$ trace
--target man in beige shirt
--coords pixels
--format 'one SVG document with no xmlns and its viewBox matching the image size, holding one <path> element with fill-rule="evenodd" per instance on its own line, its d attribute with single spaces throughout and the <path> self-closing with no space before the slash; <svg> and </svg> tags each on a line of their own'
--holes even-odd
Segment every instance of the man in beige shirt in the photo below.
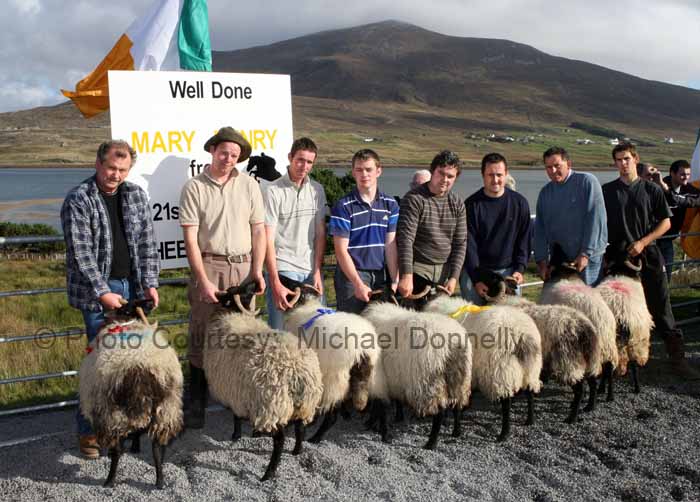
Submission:
<svg viewBox="0 0 700 502">
<path fill-rule="evenodd" d="M 236 168 L 236 164 L 245 161 L 251 155 L 251 147 L 247 140 L 231 127 L 223 127 L 205 143 L 204 150 L 212 154 L 212 161 L 202 173 L 190 179 L 183 187 L 180 202 L 180 218 L 191 275 L 188 296 L 191 307 L 188 349 L 188 358 L 190 365 L 190 396 L 185 416 L 186 427 L 202 428 L 204 424 L 207 383 L 202 369 L 204 345 L 207 341 L 207 322 L 218 301 L 216 293 L 247 280 L 256 281 L 258 294 L 264 293 L 265 285 L 262 270 L 266 246 L 264 223 L 265 212 L 261 192 L 257 182 Z"/>
</svg>

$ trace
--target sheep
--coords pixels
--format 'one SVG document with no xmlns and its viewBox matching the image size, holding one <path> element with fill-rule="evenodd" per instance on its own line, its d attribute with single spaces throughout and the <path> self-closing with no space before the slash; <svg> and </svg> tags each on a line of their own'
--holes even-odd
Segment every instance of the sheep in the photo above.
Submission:
<svg viewBox="0 0 700 502">
<path fill-rule="evenodd" d="M 583 382 L 584 378 L 588 381 L 589 387 L 595 389 L 597 372 L 600 367 L 598 345 L 598 332 L 586 316 L 572 307 L 561 305 L 538 305 L 522 297 L 514 296 L 514 289 L 517 284 L 512 277 L 504 277 L 492 271 L 481 271 L 481 280 L 488 288 L 487 301 L 493 304 L 518 307 L 535 321 L 542 339 L 542 347 L 544 374 L 550 376 L 559 383 L 571 386 L 574 392 L 574 396 L 566 423 L 575 423 L 578 417 L 579 408 L 583 393 Z M 592 411 L 595 406 L 595 395 L 592 391 L 585 411 Z"/>
<path fill-rule="evenodd" d="M 609 384 L 606 400 L 609 402 L 614 400 L 612 380 L 613 372 L 618 365 L 619 357 L 616 342 L 616 319 L 598 290 L 586 285 L 580 278 L 575 267 L 558 258 L 558 254 L 553 252 L 551 280 L 545 283 L 539 302 L 541 304 L 557 304 L 570 306 L 582 313 L 590 320 L 598 332 L 598 357 L 593 360 L 595 366 L 591 368 L 591 374 L 602 375 L 601 379 Z M 584 411 L 594 410 L 597 391 L 595 381 L 589 380 L 589 401 Z"/>
<path fill-rule="evenodd" d="M 313 420 L 323 392 L 322 380 L 318 359 L 314 351 L 305 347 L 295 335 L 282 331 L 271 330 L 265 322 L 255 317 L 258 312 L 251 310 L 255 300 L 255 283 L 249 282 L 228 289 L 225 294 L 219 294 L 220 308 L 213 313 L 208 328 L 208 342 L 205 348 L 203 365 L 211 394 L 218 401 L 231 409 L 234 415 L 234 431 L 231 439 L 236 442 L 241 436 L 241 419 L 248 419 L 257 433 L 273 435 L 273 449 L 270 461 L 261 481 L 274 477 L 280 461 L 285 439 L 284 429 L 290 421 L 294 423 L 296 440 L 293 455 L 301 453 L 305 426 Z"/>
<path fill-rule="evenodd" d="M 540 373 L 542 369 L 542 352 L 540 334 L 532 319 L 518 309 L 511 307 L 486 308 L 476 307 L 463 299 L 446 295 L 438 295 L 427 303 L 425 310 L 449 316 L 459 321 L 473 341 L 473 368 L 472 387 L 479 389 L 490 401 L 501 401 L 502 428 L 496 442 L 505 441 L 510 433 L 510 418 L 511 400 L 519 391 L 524 391 L 528 401 L 528 410 L 527 425 L 534 423 L 534 405 L 533 394 L 539 393 L 541 389 Z"/>
<path fill-rule="evenodd" d="M 637 370 L 637 366 L 645 366 L 649 358 L 651 332 L 654 327 L 653 319 L 647 308 L 644 291 L 639 279 L 639 273 L 642 263 L 636 264 L 634 259 L 629 257 L 626 251 L 613 257 L 611 252 L 608 259 L 608 275 L 596 288 L 615 316 L 617 329 L 617 342 L 619 357 L 619 362 L 616 373 L 623 376 L 629 367 L 635 394 L 640 392 Z M 602 391 L 606 382 L 601 382 Z"/>
<path fill-rule="evenodd" d="M 394 302 L 371 302 L 363 314 L 372 322 L 380 336 L 391 338 L 391 344 L 383 347 L 381 362 L 385 372 L 389 396 L 397 402 L 407 404 L 418 417 L 432 416 L 432 427 L 424 449 L 432 449 L 436 447 L 445 409 L 452 407 L 456 416 L 452 435 L 456 437 L 461 434 L 459 416 L 462 408 L 468 405 L 471 394 L 472 348 L 466 332 L 460 324 L 439 314 L 409 311 Z"/>
<path fill-rule="evenodd" d="M 320 302 L 319 293 L 315 288 L 286 277 L 280 276 L 283 286 L 296 293 L 288 300 L 292 307 L 284 313 L 284 328 L 297 334 L 306 346 L 312 348 L 318 356 L 323 382 L 323 394 L 318 412 L 325 416 L 316 433 L 308 441 L 318 444 L 337 419 L 338 412 L 343 405 L 349 403 L 358 411 L 364 411 L 371 399 L 381 420 L 379 430 L 382 442 L 390 442 L 386 423 L 384 407 L 388 399 L 387 386 L 383 371 L 380 366 L 381 347 L 374 326 L 362 316 L 325 308 Z"/>
<path fill-rule="evenodd" d="M 166 445 L 183 430 L 182 397 L 183 377 L 177 354 L 157 328 L 157 323 L 150 326 L 141 309 L 140 313 L 141 320 L 133 320 L 134 310 L 142 308 L 140 303 L 132 302 L 116 312 L 112 320 L 103 328 L 89 345 L 79 372 L 79 390 L 81 411 L 94 428 L 100 447 L 109 448 L 111 465 L 104 487 L 113 487 L 120 457 L 127 437 L 132 439 L 132 452 L 140 451 L 140 436 L 145 430 L 152 441 L 152 448 L 156 474 L 156 487 L 161 490 L 164 485 L 162 466 Z"/>
</svg>

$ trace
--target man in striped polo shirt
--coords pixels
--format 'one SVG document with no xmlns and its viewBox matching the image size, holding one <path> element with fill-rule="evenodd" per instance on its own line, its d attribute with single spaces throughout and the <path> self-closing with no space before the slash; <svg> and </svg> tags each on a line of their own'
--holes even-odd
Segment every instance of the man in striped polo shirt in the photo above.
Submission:
<svg viewBox="0 0 700 502">
<path fill-rule="evenodd" d="M 398 263 L 395 237 L 399 211 L 398 205 L 394 198 L 377 190 L 378 179 L 382 171 L 380 160 L 376 152 L 368 149 L 363 149 L 354 154 L 352 161 L 352 174 L 356 183 L 356 188 L 336 203 L 331 212 L 329 231 L 333 238 L 336 257 L 338 265 L 335 272 L 334 283 L 338 310 L 347 312 L 360 313 L 369 302 L 371 290 L 383 288 L 386 282 L 385 268 L 388 268 L 392 289 L 396 290 L 398 282 Z"/>
<path fill-rule="evenodd" d="M 442 284 L 453 294 L 464 262 L 466 252 L 467 236 L 466 212 L 464 202 L 451 190 L 461 171 L 460 160 L 455 153 L 445 150 L 434 157 L 430 167 L 431 177 L 430 181 L 419 186 L 405 195 L 401 202 L 401 213 L 398 224 L 398 237 L 397 241 L 401 279 L 398 286 L 399 295 L 406 296 L 414 292 L 414 275 L 420 277 L 422 284 L 426 281 L 430 283 Z"/>
</svg>

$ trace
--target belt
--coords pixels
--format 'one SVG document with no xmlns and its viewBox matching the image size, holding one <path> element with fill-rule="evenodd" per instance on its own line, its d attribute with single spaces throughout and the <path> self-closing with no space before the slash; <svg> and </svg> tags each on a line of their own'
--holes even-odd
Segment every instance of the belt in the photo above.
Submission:
<svg viewBox="0 0 700 502">
<path fill-rule="evenodd" d="M 201 254 L 203 258 L 209 258 L 214 261 L 224 261 L 230 263 L 242 263 L 251 261 L 251 254 L 249 253 L 237 255 L 220 255 L 206 252 Z"/>
</svg>

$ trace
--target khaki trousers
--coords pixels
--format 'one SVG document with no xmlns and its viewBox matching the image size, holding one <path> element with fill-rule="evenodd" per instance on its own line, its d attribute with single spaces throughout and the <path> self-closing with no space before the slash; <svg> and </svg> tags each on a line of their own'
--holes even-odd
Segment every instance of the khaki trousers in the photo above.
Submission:
<svg viewBox="0 0 700 502">
<path fill-rule="evenodd" d="M 188 299 L 191 307 L 187 356 L 190 363 L 195 367 L 202 368 L 203 364 L 203 352 L 205 343 L 209 343 L 207 332 L 207 326 L 211 315 L 219 305 L 202 302 L 193 277 L 188 286 Z M 210 257 L 202 257 L 204 269 L 208 278 L 219 290 L 223 291 L 232 286 L 236 286 L 249 277 L 251 268 L 251 262 L 237 263 L 229 263 L 225 261 L 214 260 Z"/>
</svg>

